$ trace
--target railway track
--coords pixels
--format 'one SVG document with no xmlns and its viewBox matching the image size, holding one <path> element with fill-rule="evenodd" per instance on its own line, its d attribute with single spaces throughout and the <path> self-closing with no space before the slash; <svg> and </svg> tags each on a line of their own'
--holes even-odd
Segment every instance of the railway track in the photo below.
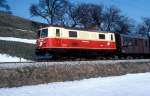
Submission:
<svg viewBox="0 0 150 96">
<path fill-rule="evenodd" d="M 124 60 L 126 59 L 118 60 L 114 60 L 110 59 L 109 61 L 109 59 L 103 60 L 105 59 L 99 60 L 95 59 L 91 60 L 93 59 L 89 60 L 81 59 L 82 60 L 76 59 L 78 60 L 67 59 L 69 60 L 49 60 L 35 61 L 29 61 L 19 62 L 21 61 L 15 62 L 0 62 L 0 64 L 6 64 L 10 63 L 8 64 L 13 63 L 17 63 L 15 64 L 24 63 L 43 63 L 44 62 L 48 63 L 59 62 L 57 63 L 66 62 L 101 62 L 99 63 L 104 62 L 109 62 L 107 63 L 112 62 L 139 62 L 150 61 L 150 59 L 128 59 Z"/>
<path fill-rule="evenodd" d="M 59 61 L 43 62 L 0 62 L 0 69 L 9 69 L 16 68 L 31 67 L 37 67 L 46 66 L 44 67 L 55 65 L 72 65 L 87 64 L 119 64 L 117 63 L 122 64 L 136 63 L 141 64 L 146 63 L 150 63 L 150 59 L 135 59 L 131 60 L 104 60 L 88 61 Z"/>
</svg>

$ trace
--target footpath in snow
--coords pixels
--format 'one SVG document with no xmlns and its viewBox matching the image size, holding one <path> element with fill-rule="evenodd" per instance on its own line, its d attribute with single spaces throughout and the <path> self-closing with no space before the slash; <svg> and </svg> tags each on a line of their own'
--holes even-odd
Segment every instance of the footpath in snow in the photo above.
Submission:
<svg viewBox="0 0 150 96">
<path fill-rule="evenodd" d="M 45 84 L 41 85 L 27 86 L 15 88 L 0 88 L 0 96 L 150 96 L 150 73 L 142 73 L 140 74 L 130 74 L 122 76 L 107 77 L 101 78 L 102 77 L 97 78 L 81 80 L 82 81 L 64 82 L 60 82 Z"/>
<path fill-rule="evenodd" d="M 6 41 L 10 41 L 21 42 L 25 43 L 34 44 L 36 43 L 36 40 L 32 39 L 25 39 L 12 37 L 0 37 L 0 40 Z"/>
</svg>

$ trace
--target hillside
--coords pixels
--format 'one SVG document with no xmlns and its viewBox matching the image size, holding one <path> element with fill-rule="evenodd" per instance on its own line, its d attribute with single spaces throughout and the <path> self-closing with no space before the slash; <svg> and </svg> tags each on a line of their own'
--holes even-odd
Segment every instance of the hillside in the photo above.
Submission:
<svg viewBox="0 0 150 96">
<path fill-rule="evenodd" d="M 3 27 L 3 26 L 6 27 L 7 26 L 8 27 L 12 27 L 13 28 L 27 30 L 36 31 L 36 30 L 38 27 L 43 25 L 43 26 L 47 24 L 45 24 L 33 21 L 26 19 L 16 16 L 10 14 L 0 13 L 0 26 Z"/>
<path fill-rule="evenodd" d="M 29 20 L 16 16 L 14 16 L 10 14 L 0 13 L 0 36 L 9 37 L 7 36 L 22 38 L 36 38 L 36 32 L 35 34 L 36 30 L 40 27 L 38 26 L 46 26 L 46 24 L 41 23 Z M 5 31 L 5 35 L 4 33 Z"/>
<path fill-rule="evenodd" d="M 14 16 L 10 14 L 0 13 L 0 37 L 12 37 L 26 39 L 36 39 L 36 30 L 41 26 L 46 26 L 46 24 L 41 23 L 29 20 L 16 16 Z M 7 54 L 11 56 L 14 56 L 27 59 L 31 60 L 35 59 L 32 57 L 35 57 L 34 54 L 35 45 L 33 44 L 23 43 L 19 42 L 9 41 L 0 40 L 0 54 Z"/>
</svg>

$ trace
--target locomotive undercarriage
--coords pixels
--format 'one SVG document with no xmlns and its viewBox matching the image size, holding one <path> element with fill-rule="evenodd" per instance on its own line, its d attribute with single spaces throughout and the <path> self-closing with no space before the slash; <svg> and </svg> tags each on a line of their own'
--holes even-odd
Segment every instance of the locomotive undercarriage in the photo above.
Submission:
<svg viewBox="0 0 150 96">
<path fill-rule="evenodd" d="M 48 59 L 72 59 L 70 58 L 75 59 L 98 59 L 102 58 L 100 59 L 113 58 L 111 57 L 115 56 L 116 53 L 114 49 L 114 51 L 110 50 L 111 51 L 105 50 L 94 50 L 90 49 L 92 50 L 86 49 L 62 49 L 55 48 L 51 49 L 37 49 L 36 51 L 36 55 L 38 59 L 45 59 L 43 58 Z"/>
<path fill-rule="evenodd" d="M 150 55 L 148 54 L 127 54 L 119 53 L 115 50 L 93 50 L 85 49 L 87 50 L 83 49 L 65 49 L 53 48 L 51 49 L 36 49 L 36 60 L 105 60 L 120 59 L 137 59 L 150 58 Z"/>
</svg>

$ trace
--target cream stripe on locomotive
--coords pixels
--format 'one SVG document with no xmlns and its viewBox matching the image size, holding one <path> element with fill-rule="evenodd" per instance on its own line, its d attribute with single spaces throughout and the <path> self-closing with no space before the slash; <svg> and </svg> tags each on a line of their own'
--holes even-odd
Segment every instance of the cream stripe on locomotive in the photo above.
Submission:
<svg viewBox="0 0 150 96">
<path fill-rule="evenodd" d="M 75 30 L 69 29 L 58 27 L 47 27 L 48 29 L 48 38 L 57 38 L 55 37 L 60 38 L 67 38 L 65 39 L 69 38 L 68 39 L 74 38 L 73 39 L 77 38 L 76 39 L 91 40 L 95 40 L 98 41 L 96 40 L 100 41 L 98 40 L 103 41 L 111 41 L 115 42 L 115 37 L 114 33 L 106 32 L 101 32 L 87 31 Z M 78 33 L 76 35 L 78 36 L 72 37 L 69 36 L 70 33 L 69 32 L 76 33 L 74 32 Z M 59 30 L 59 36 L 56 35 L 58 34 L 56 30 Z M 101 38 L 103 39 L 100 39 Z"/>
</svg>

